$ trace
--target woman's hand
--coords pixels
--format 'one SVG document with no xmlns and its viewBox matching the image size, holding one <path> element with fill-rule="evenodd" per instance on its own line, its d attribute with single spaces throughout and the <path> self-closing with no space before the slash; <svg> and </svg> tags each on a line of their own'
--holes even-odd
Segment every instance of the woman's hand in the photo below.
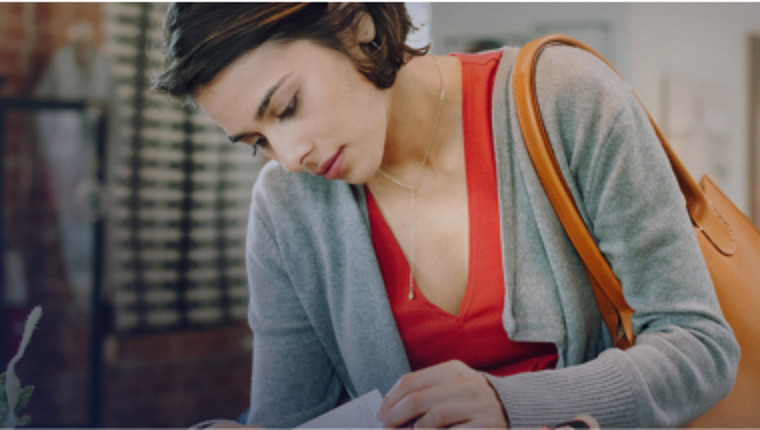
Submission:
<svg viewBox="0 0 760 430">
<path fill-rule="evenodd" d="M 387 427 L 397 427 L 407 425 L 429 428 L 458 427 L 505 428 L 509 425 L 503 407 L 494 390 L 484 376 L 460 361 L 451 361 L 403 375 L 385 397 L 382 402 L 378 418 Z"/>
</svg>

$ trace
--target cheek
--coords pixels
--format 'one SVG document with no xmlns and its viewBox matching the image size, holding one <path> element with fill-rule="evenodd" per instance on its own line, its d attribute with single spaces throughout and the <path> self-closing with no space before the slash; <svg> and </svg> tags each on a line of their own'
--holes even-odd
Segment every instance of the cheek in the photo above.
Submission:
<svg viewBox="0 0 760 430">
<path fill-rule="evenodd" d="M 384 98 L 380 96 L 380 92 L 376 90 L 361 97 L 355 96 L 349 99 L 354 103 L 347 103 L 342 113 L 342 123 L 351 128 L 354 133 L 360 134 L 358 137 L 375 142 L 379 139 L 384 141 L 387 125 L 387 114 L 384 108 Z"/>
<path fill-rule="evenodd" d="M 304 113 L 303 120 L 299 126 L 299 133 L 302 137 L 317 141 L 331 141 L 341 145 L 350 141 L 361 140 L 366 137 L 372 127 L 372 118 L 356 108 L 355 104 L 349 103 L 345 100 L 334 100 L 330 103 L 321 103 L 314 106 L 309 113 Z"/>
<path fill-rule="evenodd" d="M 320 87 L 309 94 L 314 102 L 304 106 L 301 128 L 304 138 L 309 138 L 318 143 L 322 143 L 331 146 L 349 145 L 357 147 L 361 153 L 370 156 L 382 155 L 388 123 L 386 107 L 387 103 L 385 93 L 367 82 L 361 82 L 354 77 L 343 82 L 330 81 L 332 85 L 327 85 Z"/>
</svg>

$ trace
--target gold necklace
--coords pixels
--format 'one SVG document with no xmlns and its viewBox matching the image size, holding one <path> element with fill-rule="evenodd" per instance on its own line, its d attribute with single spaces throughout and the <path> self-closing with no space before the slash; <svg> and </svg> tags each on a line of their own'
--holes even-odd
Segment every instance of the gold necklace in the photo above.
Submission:
<svg viewBox="0 0 760 430">
<path fill-rule="evenodd" d="M 409 283 L 409 287 L 408 297 L 410 301 L 415 298 L 414 287 L 414 266 L 415 244 L 416 209 L 415 205 L 416 201 L 416 192 L 424 175 L 424 169 L 432 148 L 434 145 L 436 132 L 439 125 L 442 107 L 445 97 L 444 79 L 438 59 L 431 55 L 434 61 L 439 74 L 440 82 L 440 90 L 437 115 L 434 127 L 431 133 L 430 142 L 421 163 L 420 173 L 414 185 L 409 185 L 399 180 L 381 169 L 377 171 L 385 178 L 394 184 L 410 191 L 411 197 L 412 220 L 410 228 Z"/>
</svg>

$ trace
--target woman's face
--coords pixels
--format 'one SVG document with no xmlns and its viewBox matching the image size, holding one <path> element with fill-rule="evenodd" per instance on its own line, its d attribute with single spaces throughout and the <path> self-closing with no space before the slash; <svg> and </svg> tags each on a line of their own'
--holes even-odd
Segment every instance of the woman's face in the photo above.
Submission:
<svg viewBox="0 0 760 430">
<path fill-rule="evenodd" d="M 196 94 L 197 102 L 210 118 L 220 125 L 232 140 L 257 146 L 257 150 L 278 161 L 290 171 L 301 171 L 358 184 L 367 182 L 374 176 L 382 160 L 388 123 L 388 92 L 378 89 L 368 79 L 358 72 L 354 64 L 346 55 L 306 40 L 300 40 L 289 43 L 268 41 L 241 57 L 225 69 L 209 84 L 202 87 Z"/>
</svg>

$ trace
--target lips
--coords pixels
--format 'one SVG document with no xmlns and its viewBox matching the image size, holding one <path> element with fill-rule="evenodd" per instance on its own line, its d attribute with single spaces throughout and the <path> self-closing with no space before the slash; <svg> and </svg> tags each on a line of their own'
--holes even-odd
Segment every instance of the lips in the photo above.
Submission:
<svg viewBox="0 0 760 430">
<path fill-rule="evenodd" d="M 329 179 L 335 179 L 340 175 L 344 157 L 344 148 L 340 148 L 333 156 L 322 164 L 320 168 L 319 174 Z"/>
</svg>

